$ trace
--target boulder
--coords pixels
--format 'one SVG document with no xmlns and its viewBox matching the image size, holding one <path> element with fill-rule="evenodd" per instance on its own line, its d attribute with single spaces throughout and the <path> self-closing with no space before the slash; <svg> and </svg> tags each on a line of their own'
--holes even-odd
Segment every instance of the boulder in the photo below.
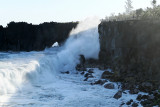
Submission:
<svg viewBox="0 0 160 107">
<path fill-rule="evenodd" d="M 81 75 L 84 75 L 85 72 L 83 71 L 82 70 Z"/>
<path fill-rule="evenodd" d="M 102 79 L 108 79 L 114 74 L 112 72 L 108 71 L 104 71 L 101 76 Z"/>
<path fill-rule="evenodd" d="M 98 84 L 102 85 L 106 82 L 108 81 L 104 80 L 100 80 L 102 79 L 96 81 L 92 84 Z"/>
<path fill-rule="evenodd" d="M 86 71 L 86 70 L 85 66 L 81 64 L 77 64 L 76 69 L 78 71 Z"/>
<path fill-rule="evenodd" d="M 88 72 L 89 73 L 95 73 L 93 71 L 95 70 L 93 69 L 89 69 Z"/>
<path fill-rule="evenodd" d="M 148 95 L 144 95 L 143 94 L 142 99 L 148 99 Z"/>
<path fill-rule="evenodd" d="M 139 101 L 142 99 L 142 95 L 140 94 L 139 94 L 136 99 Z"/>
<path fill-rule="evenodd" d="M 115 87 L 113 83 L 107 83 L 109 84 L 105 84 L 104 87 L 108 89 L 114 89 Z"/>
<path fill-rule="evenodd" d="M 133 101 L 132 99 L 126 103 L 126 105 L 130 105 Z"/>
<path fill-rule="evenodd" d="M 128 92 L 131 94 L 138 94 L 139 92 L 140 91 L 136 88 L 134 89 L 132 89 Z"/>
<path fill-rule="evenodd" d="M 135 101 L 132 105 L 132 107 L 138 107 L 138 105 Z"/>
<path fill-rule="evenodd" d="M 122 91 L 118 91 L 114 96 L 113 98 L 118 99 L 122 97 Z"/>
</svg>

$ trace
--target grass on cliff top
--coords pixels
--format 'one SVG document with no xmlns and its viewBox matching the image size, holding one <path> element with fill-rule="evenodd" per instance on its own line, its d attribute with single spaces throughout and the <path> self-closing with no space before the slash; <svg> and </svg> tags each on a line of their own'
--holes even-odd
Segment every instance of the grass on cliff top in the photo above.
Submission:
<svg viewBox="0 0 160 107">
<path fill-rule="evenodd" d="M 153 8 L 147 7 L 147 8 L 143 10 L 142 8 L 135 10 L 134 10 L 129 13 L 120 13 L 117 15 L 111 14 L 111 16 L 107 17 L 106 15 L 106 18 L 101 21 L 118 21 L 133 20 L 160 20 L 160 5 L 156 6 L 152 7 Z"/>
</svg>

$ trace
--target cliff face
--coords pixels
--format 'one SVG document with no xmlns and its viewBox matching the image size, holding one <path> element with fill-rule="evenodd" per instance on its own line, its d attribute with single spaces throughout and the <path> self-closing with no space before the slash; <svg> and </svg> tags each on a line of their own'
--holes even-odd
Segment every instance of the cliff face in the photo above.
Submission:
<svg viewBox="0 0 160 107">
<path fill-rule="evenodd" d="M 158 21 L 120 21 L 118 22 L 103 22 L 99 25 L 100 43 L 100 47 L 99 60 L 107 65 L 111 65 L 112 66 L 115 73 L 115 78 L 116 76 L 117 80 L 128 82 L 137 82 L 137 83 L 145 81 L 153 82 L 156 84 L 160 84 L 160 32 L 160 22 Z"/>
<path fill-rule="evenodd" d="M 53 43 L 57 42 L 60 43 L 64 42 L 68 37 L 69 34 L 72 29 L 76 27 L 77 23 L 57 23 L 53 22 L 49 23 L 44 23 L 39 25 L 35 25 L 29 24 L 22 22 L 17 23 L 13 22 L 12 22 L 8 24 L 9 25 L 5 28 L 4 29 L 1 25 L 0 28 L 0 51 L 10 51 L 8 50 L 15 51 L 34 51 L 32 50 L 38 51 L 43 50 L 47 47 L 51 47 Z"/>
</svg>

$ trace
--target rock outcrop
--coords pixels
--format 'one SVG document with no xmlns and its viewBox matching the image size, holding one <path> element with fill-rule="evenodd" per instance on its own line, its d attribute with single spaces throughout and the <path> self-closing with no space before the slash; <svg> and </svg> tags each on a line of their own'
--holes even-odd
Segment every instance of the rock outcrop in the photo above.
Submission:
<svg viewBox="0 0 160 107">
<path fill-rule="evenodd" d="M 51 47 L 55 42 L 61 43 L 65 41 L 68 37 L 69 34 L 71 30 L 77 26 L 77 23 L 72 23 L 74 22 L 68 23 L 57 23 L 55 22 L 45 23 L 38 25 L 34 25 L 23 22 L 16 23 L 14 22 L 10 22 L 6 28 L 2 28 L 4 27 L 0 26 L 0 51 L 38 51 L 43 50 L 47 47 Z"/>
<path fill-rule="evenodd" d="M 154 21 L 150 20 L 146 21 L 139 21 L 133 20 L 135 21 L 129 20 L 131 21 L 120 21 L 106 22 L 102 22 L 99 26 L 100 42 L 100 46 L 99 61 L 104 64 L 109 65 L 113 68 L 113 72 L 114 72 L 112 80 L 115 81 L 120 81 L 124 83 L 129 83 L 134 88 L 136 83 L 136 85 L 138 85 L 140 90 L 142 91 L 150 91 L 156 89 L 157 89 L 160 84 L 160 31 L 160 21 Z M 150 83 L 153 85 L 151 88 L 147 88 L 143 90 L 144 82 Z"/>
</svg>

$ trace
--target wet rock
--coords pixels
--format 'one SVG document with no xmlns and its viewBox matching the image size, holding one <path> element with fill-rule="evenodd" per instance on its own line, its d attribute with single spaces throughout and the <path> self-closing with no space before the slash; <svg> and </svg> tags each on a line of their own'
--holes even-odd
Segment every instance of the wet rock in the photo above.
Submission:
<svg viewBox="0 0 160 107">
<path fill-rule="evenodd" d="M 80 59 L 79 57 L 80 63 L 82 65 L 84 65 L 86 60 L 85 59 L 84 55 L 80 55 Z"/>
<path fill-rule="evenodd" d="M 60 72 L 63 74 L 69 74 L 71 72 L 67 71 L 65 72 Z"/>
<path fill-rule="evenodd" d="M 137 89 L 132 89 L 128 92 L 131 94 L 138 94 L 139 92 L 139 90 Z"/>
<path fill-rule="evenodd" d="M 106 82 L 108 81 L 105 80 L 98 80 L 93 83 L 94 84 L 98 84 L 102 85 Z"/>
<path fill-rule="evenodd" d="M 143 100 L 145 101 L 141 101 L 141 103 L 143 106 L 151 107 L 152 101 L 148 100 Z M 151 106 L 149 106 L 149 105 L 150 105 Z"/>
<path fill-rule="evenodd" d="M 83 71 L 82 70 L 81 75 L 84 75 L 85 72 Z"/>
<path fill-rule="evenodd" d="M 132 99 L 125 104 L 129 105 L 134 101 Z"/>
<path fill-rule="evenodd" d="M 87 77 L 91 74 L 87 73 L 83 76 L 86 77 Z"/>
<path fill-rule="evenodd" d="M 123 83 L 122 85 L 122 89 L 126 90 L 127 89 L 128 90 L 133 89 L 133 85 L 129 83 Z"/>
<path fill-rule="evenodd" d="M 122 97 L 122 91 L 118 91 L 114 96 L 113 98 L 118 99 Z"/>
<path fill-rule="evenodd" d="M 143 94 L 142 99 L 148 99 L 148 95 L 144 95 Z"/>
<path fill-rule="evenodd" d="M 78 71 L 86 71 L 86 70 L 85 66 L 81 64 L 77 64 L 76 69 Z"/>
<path fill-rule="evenodd" d="M 108 89 L 114 89 L 115 87 L 113 83 L 107 83 L 109 84 L 105 84 L 104 87 Z"/>
<path fill-rule="evenodd" d="M 90 78 L 94 78 L 94 76 L 92 74 L 88 73 L 87 73 L 83 76 L 87 78 L 83 81 L 86 81 Z"/>
<path fill-rule="evenodd" d="M 138 105 L 135 101 L 132 105 L 132 107 L 138 107 Z"/>
<path fill-rule="evenodd" d="M 142 99 L 142 95 L 140 94 L 139 94 L 136 99 L 139 101 Z"/>
<path fill-rule="evenodd" d="M 88 77 L 87 77 L 82 81 L 87 81 L 88 79 Z"/>
<path fill-rule="evenodd" d="M 123 106 L 125 103 L 123 101 L 119 107 L 123 107 Z"/>
<path fill-rule="evenodd" d="M 93 71 L 95 70 L 93 69 L 89 69 L 88 72 L 89 73 L 95 73 Z"/>
<path fill-rule="evenodd" d="M 126 105 L 130 105 L 131 103 L 129 100 L 126 104 Z"/>
<path fill-rule="evenodd" d="M 128 93 L 124 92 L 122 93 L 126 94 Z"/>
<path fill-rule="evenodd" d="M 76 70 L 79 71 L 86 71 L 87 70 L 85 66 L 85 60 L 86 62 L 84 55 L 79 55 L 79 59 L 80 63 L 78 65 L 77 63 Z"/>
<path fill-rule="evenodd" d="M 104 71 L 102 74 L 101 78 L 103 79 L 107 79 L 111 77 L 113 74 L 112 72 L 108 71 Z"/>
</svg>

